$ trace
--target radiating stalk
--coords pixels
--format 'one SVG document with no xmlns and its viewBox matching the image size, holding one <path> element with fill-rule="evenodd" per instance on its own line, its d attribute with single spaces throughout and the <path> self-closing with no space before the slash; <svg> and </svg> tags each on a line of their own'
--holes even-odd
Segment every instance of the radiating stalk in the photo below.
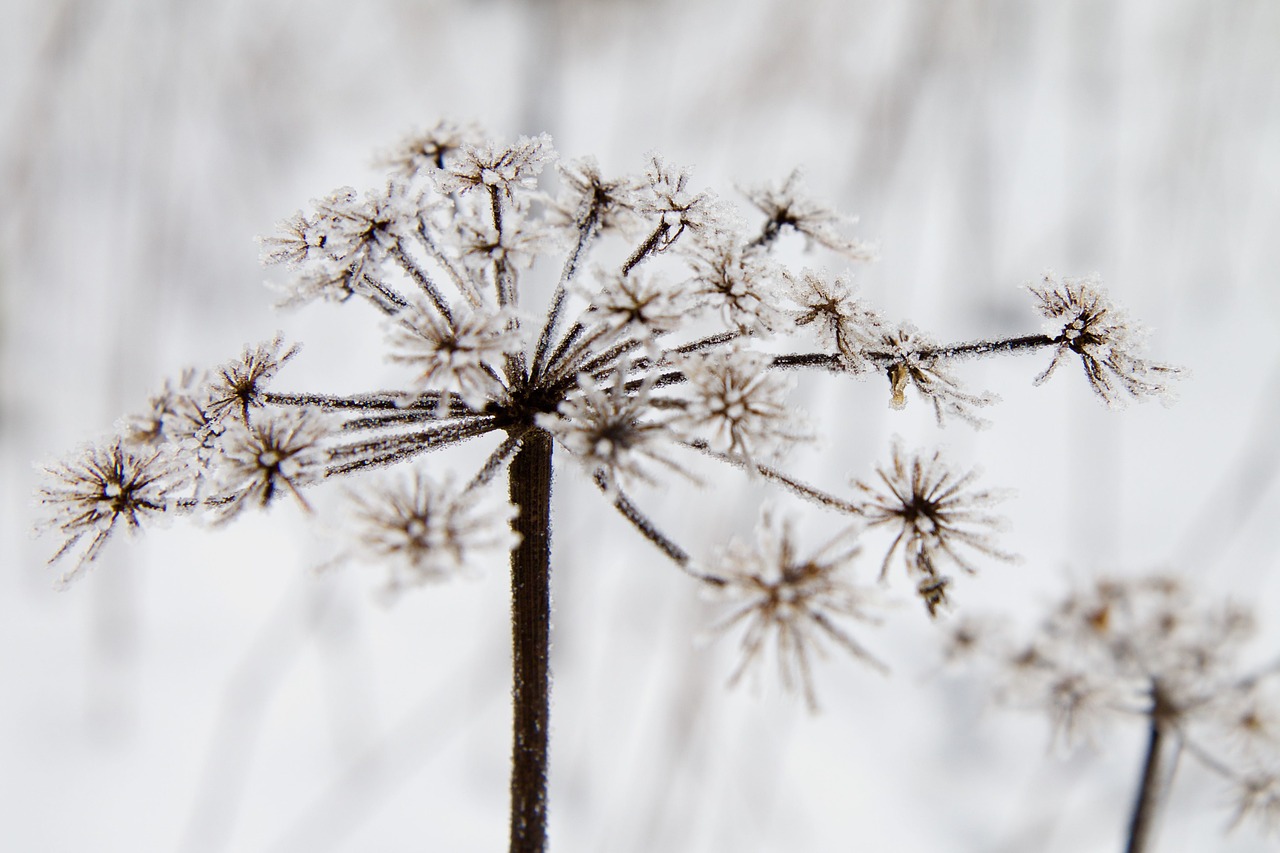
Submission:
<svg viewBox="0 0 1280 853">
<path fill-rule="evenodd" d="M 536 428 L 527 431 L 509 469 L 509 491 L 512 502 L 520 508 L 514 527 L 523 539 L 512 553 L 513 734 L 510 822 L 510 853 L 543 853 L 546 845 L 546 802 L 549 690 L 550 558 L 550 507 L 552 464 L 552 441 L 548 434 Z"/>
</svg>

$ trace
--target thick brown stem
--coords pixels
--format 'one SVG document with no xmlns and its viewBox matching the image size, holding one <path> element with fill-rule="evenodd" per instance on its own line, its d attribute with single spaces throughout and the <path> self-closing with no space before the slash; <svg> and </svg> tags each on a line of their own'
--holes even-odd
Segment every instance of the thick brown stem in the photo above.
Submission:
<svg viewBox="0 0 1280 853">
<path fill-rule="evenodd" d="M 1153 834 L 1156 812 L 1161 796 L 1161 769 L 1164 740 L 1160 714 L 1153 712 L 1150 721 L 1149 736 L 1142 777 L 1130 820 L 1126 853 L 1144 853 Z"/>
<path fill-rule="evenodd" d="M 552 443 L 549 434 L 535 428 L 527 431 L 509 469 L 509 491 L 512 502 L 520 508 L 514 527 L 523 538 L 511 557 L 513 672 L 513 735 L 510 819 L 510 853 L 542 853 L 546 845 L 546 792 L 549 703 L 550 545 L 550 507 L 552 464 Z"/>
</svg>

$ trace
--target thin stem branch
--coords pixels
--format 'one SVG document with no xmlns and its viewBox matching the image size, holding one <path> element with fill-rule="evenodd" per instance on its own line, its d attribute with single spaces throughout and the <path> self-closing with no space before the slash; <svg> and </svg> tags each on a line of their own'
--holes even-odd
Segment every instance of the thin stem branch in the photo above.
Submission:
<svg viewBox="0 0 1280 853">
<path fill-rule="evenodd" d="M 440 248 L 432 238 L 427 230 L 427 224 L 425 220 L 419 219 L 415 235 L 432 259 L 436 261 L 452 281 L 457 288 L 474 308 L 481 308 L 484 303 L 478 290 L 462 273 L 453 262 Z"/>
<path fill-rule="evenodd" d="M 579 223 L 576 245 L 566 260 L 548 311 L 547 317 L 537 343 L 531 373 L 532 380 L 536 382 L 540 376 L 545 365 L 552 339 L 559 325 L 568 285 L 576 273 L 581 259 L 587 247 L 595 235 L 599 233 L 599 209 L 593 205 Z"/>
<path fill-rule="evenodd" d="M 511 557 L 512 644 L 513 654 L 513 733 L 509 851 L 513 853 L 542 853 L 546 846 L 546 789 L 549 710 L 550 536 L 550 502 L 552 482 L 552 440 L 547 433 L 537 428 L 526 431 L 509 469 L 509 494 L 519 513 L 513 525 L 522 538 Z"/>
<path fill-rule="evenodd" d="M 359 283 L 363 283 L 369 287 L 372 293 L 368 294 L 372 300 L 388 313 L 394 313 L 408 305 L 408 301 L 392 287 L 368 274 L 364 268 L 364 264 L 362 261 L 352 276 L 352 281 Z"/>
<path fill-rule="evenodd" d="M 413 432 L 398 433 L 365 441 L 341 444 L 329 451 L 332 464 L 325 468 L 325 476 L 334 476 L 400 462 L 422 453 L 460 443 L 497 429 L 494 416 L 475 416 Z"/>
<path fill-rule="evenodd" d="M 389 253 L 399 264 L 404 271 L 417 283 L 421 290 L 425 293 L 450 329 L 456 328 L 453 316 L 444 297 L 426 273 L 403 249 L 397 242 L 391 248 Z"/>
<path fill-rule="evenodd" d="M 975 341 L 922 349 L 918 353 L 920 357 L 943 359 L 961 357 L 980 356 L 998 352 L 1009 353 L 1038 349 L 1048 346 L 1056 346 L 1060 341 L 1045 335 L 1039 334 L 1004 339 Z M 887 354 L 875 353 L 868 353 L 875 360 L 886 361 L 890 358 Z"/>
<path fill-rule="evenodd" d="M 966 357 L 975 357 L 998 353 L 1014 353 L 1058 345 L 1060 340 L 1044 335 L 1030 335 L 1011 338 L 976 341 L 923 348 L 913 351 L 916 358 L 924 360 L 941 360 Z M 772 363 L 775 368 L 795 368 L 812 367 L 839 370 L 842 364 L 842 355 L 830 353 L 800 353 L 775 356 Z M 903 357 L 897 353 L 869 350 L 861 353 L 867 360 L 880 366 L 888 366 L 900 361 Z"/>
<path fill-rule="evenodd" d="M 768 465 L 757 463 L 751 467 L 754 472 L 782 486 L 797 496 L 829 510 L 860 516 L 864 513 L 858 504 L 840 498 L 794 478 Z M 742 461 L 730 455 L 713 450 L 704 440 L 682 442 L 685 446 L 737 467 L 742 467 Z"/>
<path fill-rule="evenodd" d="M 661 532 L 609 478 L 603 470 L 598 470 L 593 477 L 598 487 L 607 495 L 612 494 L 614 508 L 645 537 L 671 559 L 681 569 L 690 576 L 719 587 L 725 583 L 724 579 L 717 576 L 700 573 L 691 567 L 691 559 L 686 551 Z"/>
<path fill-rule="evenodd" d="M 640 246 L 636 249 L 623 265 L 620 273 L 625 277 L 648 256 L 659 249 L 670 230 L 670 226 L 659 219 L 659 224 Z"/>
</svg>

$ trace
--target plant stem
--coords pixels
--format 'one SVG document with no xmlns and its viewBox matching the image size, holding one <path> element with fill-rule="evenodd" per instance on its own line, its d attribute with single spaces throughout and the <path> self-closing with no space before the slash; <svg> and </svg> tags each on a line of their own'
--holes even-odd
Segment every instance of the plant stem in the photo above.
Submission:
<svg viewBox="0 0 1280 853">
<path fill-rule="evenodd" d="M 550 436 L 538 428 L 527 429 L 509 470 L 509 495 L 520 512 L 513 525 L 522 538 L 511 557 L 513 680 L 513 732 L 509 850 L 513 853 L 542 853 L 546 845 L 546 793 L 549 702 L 550 542 L 550 507 L 552 464 L 552 442 Z"/>
<path fill-rule="evenodd" d="M 1155 815 L 1161 797 L 1160 769 L 1164 739 L 1160 715 L 1157 708 L 1151 713 L 1148 743 L 1140 785 L 1130 820 L 1126 853 L 1144 853 L 1153 830 Z"/>
</svg>

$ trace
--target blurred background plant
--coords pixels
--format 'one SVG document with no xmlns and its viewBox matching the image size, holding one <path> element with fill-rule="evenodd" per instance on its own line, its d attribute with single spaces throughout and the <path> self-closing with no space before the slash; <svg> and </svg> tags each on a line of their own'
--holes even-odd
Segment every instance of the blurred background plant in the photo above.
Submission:
<svg viewBox="0 0 1280 853">
<path fill-rule="evenodd" d="M 1048 713 L 1053 743 L 1065 751 L 1085 744 L 1103 750 L 1112 727 L 1137 720 L 1148 736 L 1136 773 L 1124 849 L 1130 853 L 1162 849 L 1159 840 L 1165 803 L 1183 765 L 1215 777 L 1228 810 L 1230 830 L 1247 823 L 1257 832 L 1274 831 L 1280 822 L 1280 702 L 1276 702 L 1280 659 L 1261 660 L 1249 647 L 1256 630 L 1256 616 L 1249 604 L 1209 598 L 1176 575 L 1154 573 L 1123 578 L 1101 576 L 1050 606 L 1027 639 L 1011 640 L 1001 616 L 976 616 L 972 610 L 954 623 L 945 653 L 948 662 L 975 665 L 994 694 L 1005 705 Z"/>
<path fill-rule="evenodd" d="M 939 432 L 928 409 L 890 412 L 878 385 L 810 403 L 817 418 L 865 411 L 841 439 L 800 460 L 800 473 L 841 482 L 880 461 L 891 431 L 913 446 L 945 444 L 985 465 L 984 482 L 1021 487 L 1002 546 L 1027 558 L 1021 565 L 984 567 L 969 596 L 1028 615 L 1070 574 L 1163 561 L 1274 612 L 1276 423 L 1280 410 L 1275 271 L 1280 263 L 1280 11 L 1267 2 L 903 3 L 773 3 L 373 2 L 356 14 L 339 4 L 15 1 L 0 41 L 4 208 L 0 249 L 0 533 L 4 555 L 0 799 L 15 846 L 184 850 L 497 849 L 506 824 L 490 793 L 505 777 L 506 653 L 505 576 L 497 572 L 380 609 L 357 573 L 311 574 L 325 547 L 283 532 L 284 512 L 214 536 L 175 529 L 108 556 L 72 597 L 51 595 L 45 547 L 28 543 L 35 460 L 47 460 L 136 406 L 173 364 L 222 362 L 228 349 L 275 333 L 252 238 L 325 187 L 367 183 L 369 151 L 440 115 L 472 117 L 507 135 L 548 131 L 566 151 L 597 153 L 606 172 L 630 168 L 651 148 L 693 165 L 704 187 L 783 179 L 800 163 L 815 194 L 863 217 L 859 232 L 880 238 L 882 260 L 859 277 L 886 313 L 964 338 L 1022 329 L 1026 298 L 1013 290 L 1044 268 L 1102 273 L 1113 295 L 1161 336 L 1160 356 L 1195 368 L 1176 408 L 1136 407 L 1117 419 L 1079 381 L 1048 395 L 1029 387 L 1023 362 L 983 364 L 972 381 L 1005 397 L 991 430 Z M 888 682 L 871 672 L 822 679 L 824 715 L 812 720 L 790 698 L 722 690 L 726 649 L 688 647 L 707 615 L 675 573 L 635 571 L 654 555 L 632 549 L 567 555 L 556 576 L 556 730 L 551 831 L 559 849 L 843 849 L 852 836 L 871 849 L 1113 849 L 1144 736 L 1118 737 L 1088 764 L 1044 762 L 1042 728 L 984 712 L 981 692 L 929 674 L 930 626 L 902 619 Z M 1188 778 L 1172 792 L 1161 850 L 1262 850 L 1267 844 L 1245 830 L 1226 836 L 1215 786 Z M 372 362 L 314 351 L 309 370 L 355 390 Z M 294 339 L 348 333 L 353 354 L 378 346 L 307 310 L 286 322 Z M 564 534 L 633 543 L 631 531 L 586 512 L 591 528 Z M 568 481 L 557 501 L 599 501 L 591 483 Z M 745 531 L 705 529 L 707 543 Z"/>
</svg>

